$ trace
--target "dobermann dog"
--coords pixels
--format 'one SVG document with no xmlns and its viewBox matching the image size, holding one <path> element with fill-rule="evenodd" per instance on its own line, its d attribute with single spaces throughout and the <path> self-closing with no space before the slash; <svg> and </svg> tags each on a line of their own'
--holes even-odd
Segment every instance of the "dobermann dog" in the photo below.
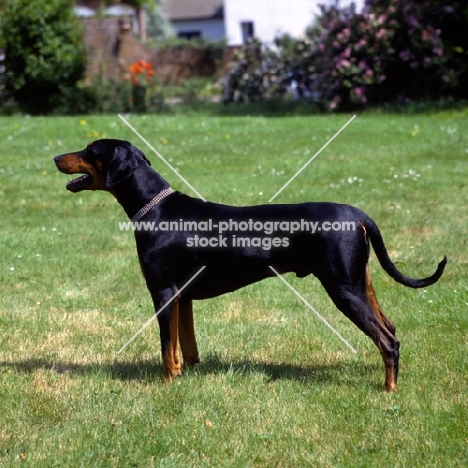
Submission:
<svg viewBox="0 0 468 468">
<path fill-rule="evenodd" d="M 158 316 L 165 377 L 171 380 L 182 372 L 177 345 L 179 340 L 185 366 L 200 362 L 194 330 L 192 301 L 218 296 L 275 275 L 271 267 L 281 274 L 291 272 L 302 278 L 310 274 L 317 277 L 339 310 L 370 338 L 380 351 L 386 368 L 385 386 L 389 391 L 396 388 L 399 358 L 399 342 L 395 336 L 395 326 L 384 314 L 377 300 L 371 280 L 368 265 L 370 242 L 383 269 L 396 281 L 410 288 L 424 288 L 434 283 L 442 276 L 447 260 L 445 256 L 433 275 L 423 279 L 413 279 L 403 275 L 390 260 L 377 225 L 364 212 L 352 206 L 325 202 L 237 207 L 201 201 L 174 190 L 151 166 L 150 162 L 140 150 L 126 141 L 103 139 L 90 144 L 82 151 L 57 156 L 54 161 L 60 171 L 67 174 L 84 174 L 66 184 L 67 189 L 75 193 L 84 190 L 104 190 L 110 192 L 119 202 L 134 225 L 145 222 L 146 229 L 135 229 L 136 244 L 141 268 Z M 210 227 L 224 227 L 222 235 L 210 235 Z M 185 288 L 186 284 L 204 265 L 204 270 Z"/>
</svg>

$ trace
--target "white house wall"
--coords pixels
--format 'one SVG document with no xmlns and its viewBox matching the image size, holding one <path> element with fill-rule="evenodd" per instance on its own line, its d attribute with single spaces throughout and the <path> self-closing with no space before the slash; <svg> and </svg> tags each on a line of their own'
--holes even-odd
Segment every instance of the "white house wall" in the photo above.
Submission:
<svg viewBox="0 0 468 468">
<path fill-rule="evenodd" d="M 224 0 L 224 9 L 226 38 L 229 45 L 238 45 L 243 43 L 241 23 L 246 22 L 252 22 L 254 26 L 254 36 L 266 43 L 270 43 L 280 34 L 286 33 L 294 37 L 300 37 L 312 23 L 319 12 L 318 4 L 327 4 L 334 3 L 334 0 Z M 339 5 L 344 6 L 355 3 L 358 11 L 362 8 L 364 0 L 341 0 Z"/>
<path fill-rule="evenodd" d="M 224 0 L 224 11 L 227 42 L 231 45 L 243 44 L 241 22 L 252 22 L 254 27 L 254 35 L 266 43 L 271 43 L 278 34 L 287 33 L 295 37 L 300 37 L 308 26 L 313 22 L 314 16 L 318 11 L 318 0 Z"/>
<path fill-rule="evenodd" d="M 322 3 L 326 4 L 334 3 L 335 0 L 223 0 L 224 6 L 224 19 L 193 19 L 185 21 L 173 21 L 172 26 L 176 34 L 200 31 L 202 37 L 206 39 L 218 40 L 225 39 L 229 45 L 238 45 L 244 43 L 241 24 L 245 22 L 253 22 L 254 36 L 266 43 L 270 43 L 280 34 L 286 33 L 294 37 L 300 37 L 306 29 L 314 21 L 315 15 L 319 13 L 318 5 Z M 346 6 L 352 2 L 357 5 L 358 11 L 362 8 L 364 0 L 340 0 L 341 6 Z"/>
</svg>

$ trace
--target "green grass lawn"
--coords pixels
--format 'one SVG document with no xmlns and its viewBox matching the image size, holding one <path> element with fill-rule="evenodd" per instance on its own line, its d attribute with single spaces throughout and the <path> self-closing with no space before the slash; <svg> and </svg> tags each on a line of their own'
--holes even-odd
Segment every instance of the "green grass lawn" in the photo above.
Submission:
<svg viewBox="0 0 468 468">
<path fill-rule="evenodd" d="M 298 300 L 277 277 L 221 297 L 195 304 L 196 329 L 202 363 L 172 384 L 163 384 L 156 322 L 121 354 L 115 352 L 153 315 L 152 304 L 140 272 L 132 233 L 118 230 L 118 222 L 127 220 L 121 208 L 109 194 L 94 192 L 72 194 L 64 189 L 69 177 L 58 173 L 51 158 L 59 154 L 83 148 L 88 142 L 104 136 L 130 140 L 145 152 L 155 167 L 177 190 L 191 192 L 116 116 L 57 118 L 0 117 L 0 251 L 0 466 L 62 467 L 66 466 L 173 467 L 375 467 L 459 467 L 468 465 L 467 395 L 468 271 L 468 115 L 466 111 L 405 115 L 370 113 L 361 115 L 276 198 L 274 202 L 330 201 L 353 204 L 365 210 L 379 225 L 391 257 L 406 275 L 421 277 L 431 274 L 445 253 L 450 261 L 440 282 L 426 290 L 410 290 L 389 279 L 372 254 L 371 270 L 381 306 L 395 323 L 402 346 L 398 392 L 390 394 L 383 391 L 384 367 L 376 347 L 334 307 L 315 278 L 284 277 L 359 351 L 355 355 Z M 207 200 L 238 205 L 266 203 L 288 179 L 324 145 L 351 116 L 224 117 L 196 115 L 186 116 L 132 116 L 129 121 Z"/>
</svg>

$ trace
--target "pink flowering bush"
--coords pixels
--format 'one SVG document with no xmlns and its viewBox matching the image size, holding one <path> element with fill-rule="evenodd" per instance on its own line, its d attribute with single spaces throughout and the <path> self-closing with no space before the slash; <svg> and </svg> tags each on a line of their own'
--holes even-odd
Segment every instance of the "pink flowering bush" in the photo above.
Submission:
<svg viewBox="0 0 468 468">
<path fill-rule="evenodd" d="M 468 7 L 465 0 L 454 0 L 449 7 L 442 0 L 366 0 L 364 10 L 358 14 L 353 5 L 341 8 L 338 3 L 330 6 L 322 5 L 318 21 L 308 29 L 302 40 L 294 40 L 286 36 L 277 38 L 273 47 L 262 47 L 258 41 L 247 45 L 239 54 L 239 58 L 227 76 L 225 100 L 256 100 L 282 96 L 292 89 L 296 96 L 318 102 L 331 111 L 360 107 L 370 103 L 401 102 L 412 100 L 447 98 L 468 98 L 468 13 Z"/>
<path fill-rule="evenodd" d="M 325 105 L 330 111 L 363 105 L 373 101 L 378 87 L 386 78 L 384 64 L 384 58 L 391 52 L 391 42 L 394 32 L 395 23 L 385 16 L 367 12 L 357 14 L 353 6 L 343 8 L 322 5 L 320 18 L 317 25 L 307 31 L 311 49 L 315 52 L 311 55 L 309 68 L 313 68 L 315 75 L 313 85 L 317 93 L 321 95 Z"/>
<path fill-rule="evenodd" d="M 364 14 L 372 13 L 385 18 L 385 24 L 390 25 L 391 33 L 390 47 L 387 56 L 382 57 L 386 77 L 379 89 L 379 100 L 400 100 L 449 97 L 468 98 L 468 88 L 465 84 L 468 79 L 468 6 L 466 0 L 453 0 L 449 2 L 442 0 L 422 0 L 418 1 L 400 0 L 366 0 Z"/>
</svg>

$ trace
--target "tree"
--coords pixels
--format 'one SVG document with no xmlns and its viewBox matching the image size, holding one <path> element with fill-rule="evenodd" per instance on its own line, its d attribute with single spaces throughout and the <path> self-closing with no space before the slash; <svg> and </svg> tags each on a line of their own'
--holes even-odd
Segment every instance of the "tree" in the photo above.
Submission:
<svg viewBox="0 0 468 468">
<path fill-rule="evenodd" d="M 4 87 L 5 93 L 16 101 L 22 110 L 35 114 L 44 114 L 53 110 L 61 101 L 65 92 L 75 86 L 84 73 L 86 62 L 85 49 L 80 24 L 73 12 L 73 2 L 66 0 L 5 0 L 5 7 L 3 11 L 0 26 L 0 43 L 5 52 L 5 66 Z"/>
<path fill-rule="evenodd" d="M 152 8 L 146 7 L 146 26 L 147 36 L 149 40 L 156 41 L 163 41 L 172 36 L 173 36 L 173 29 L 170 22 L 166 16 L 161 13 L 161 4 L 166 0 L 154 0 Z"/>
</svg>

